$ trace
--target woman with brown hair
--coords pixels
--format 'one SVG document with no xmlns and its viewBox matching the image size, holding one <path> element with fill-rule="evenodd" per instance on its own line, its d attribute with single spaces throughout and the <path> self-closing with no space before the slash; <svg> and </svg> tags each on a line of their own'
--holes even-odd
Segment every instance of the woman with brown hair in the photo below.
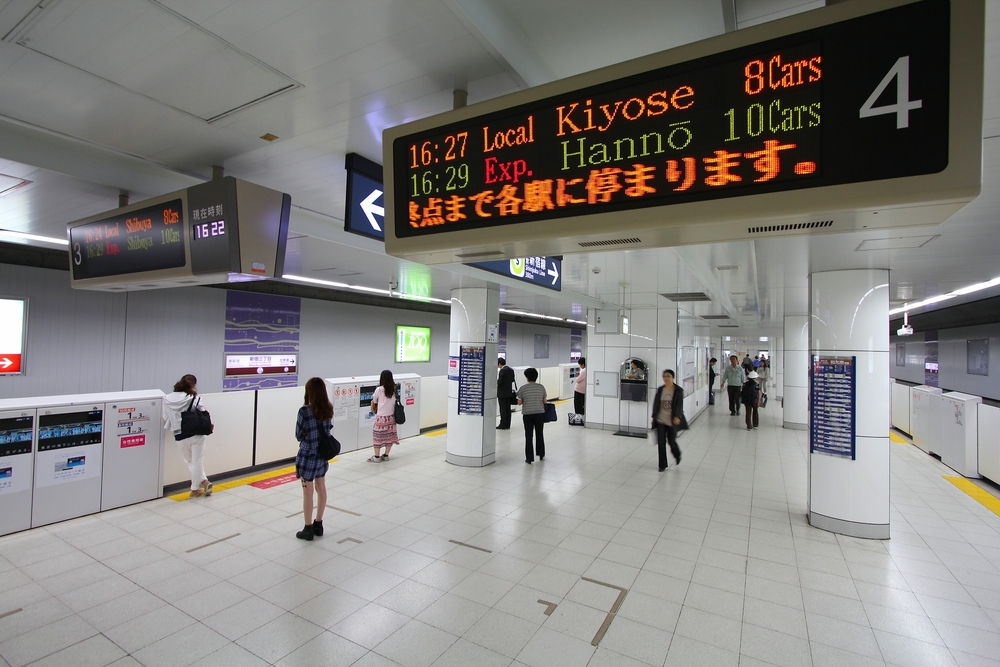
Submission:
<svg viewBox="0 0 1000 667">
<path fill-rule="evenodd" d="M 374 391 L 371 404 L 371 413 L 375 415 L 375 423 L 373 427 L 373 441 L 374 455 L 367 460 L 371 462 L 387 461 L 392 445 L 399 443 L 395 420 L 396 390 L 396 384 L 390 370 L 383 370 L 380 376 L 379 385 Z M 379 455 L 380 450 L 384 447 L 384 454 Z"/>
<path fill-rule="evenodd" d="M 323 536 L 323 518 L 327 500 L 327 491 L 324 479 L 330 464 L 318 454 L 320 433 L 330 433 L 332 428 L 333 407 L 329 399 L 325 384 L 321 378 L 313 377 L 306 382 L 304 404 L 299 410 L 294 434 L 299 443 L 299 449 L 295 461 L 297 478 L 301 479 L 303 491 L 303 510 L 305 522 L 303 530 L 296 533 L 296 538 L 312 541 L 315 536 Z M 313 517 L 313 499 L 314 489 L 317 497 L 314 521 Z"/>
<path fill-rule="evenodd" d="M 189 410 L 205 411 L 197 391 L 197 378 L 191 374 L 186 374 L 173 386 L 173 392 L 166 395 L 163 400 L 162 410 L 165 427 L 171 430 L 184 461 L 188 465 L 191 477 L 190 498 L 212 495 L 213 488 L 205 473 L 204 467 L 205 435 L 197 435 L 185 437 L 181 433 L 182 412 Z"/>
</svg>

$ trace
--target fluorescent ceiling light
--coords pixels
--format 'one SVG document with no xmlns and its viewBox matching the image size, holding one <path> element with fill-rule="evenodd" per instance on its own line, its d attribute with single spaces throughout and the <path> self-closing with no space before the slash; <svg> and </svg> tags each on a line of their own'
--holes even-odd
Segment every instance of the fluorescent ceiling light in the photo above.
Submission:
<svg viewBox="0 0 1000 667">
<path fill-rule="evenodd" d="M 32 241 L 48 243 L 66 246 L 70 245 L 68 239 L 43 236 L 22 232 L 0 229 L 0 239 L 9 238 L 20 241 Z"/>
<path fill-rule="evenodd" d="M 761 336 L 763 337 L 759 337 L 759 342 L 768 342 L 768 340 L 769 340 L 767 336 Z"/>
<path fill-rule="evenodd" d="M 904 306 L 890 310 L 888 314 L 893 315 L 907 312 L 914 309 L 948 300 L 964 295 L 991 288 L 1000 285 L 1000 277 L 988 281 L 974 284 L 958 289 L 946 294 L 934 296 L 924 300 L 904 305 Z"/>
</svg>

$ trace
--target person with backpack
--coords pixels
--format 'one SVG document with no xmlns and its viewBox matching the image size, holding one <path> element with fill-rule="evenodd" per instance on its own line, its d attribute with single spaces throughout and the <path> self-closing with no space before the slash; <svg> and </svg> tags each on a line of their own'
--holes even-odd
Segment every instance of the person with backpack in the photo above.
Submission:
<svg viewBox="0 0 1000 667">
<path fill-rule="evenodd" d="M 327 502 L 327 491 L 324 479 L 330 465 L 319 453 L 321 434 L 330 434 L 332 427 L 333 407 L 329 399 L 324 380 L 314 376 L 305 385 L 304 405 L 298 411 L 294 435 L 299 442 L 299 448 L 295 461 L 296 477 L 301 480 L 303 492 L 303 511 L 305 522 L 304 529 L 296 533 L 296 538 L 312 542 L 315 536 L 323 536 L 323 518 Z M 315 508 L 315 519 L 313 519 L 313 499 L 314 491 L 317 497 Z"/>
<path fill-rule="evenodd" d="M 741 393 L 741 401 L 746 408 L 746 420 L 747 430 L 752 430 L 758 427 L 759 422 L 758 409 L 760 404 L 761 394 L 760 387 L 757 382 L 758 374 L 752 371 L 748 374 L 746 383 L 743 386 Z"/>
<path fill-rule="evenodd" d="M 391 370 L 383 370 L 380 376 L 379 385 L 374 391 L 370 409 L 375 418 L 375 423 L 373 427 L 373 441 L 374 455 L 367 460 L 374 463 L 388 460 L 390 451 L 394 444 L 399 444 L 395 414 L 397 399 L 397 389 Z M 380 457 L 379 452 L 384 447 L 384 452 Z"/>
<path fill-rule="evenodd" d="M 652 427 L 657 433 L 658 461 L 658 471 L 663 472 L 668 466 L 666 451 L 667 441 L 678 466 L 681 460 L 681 452 L 676 440 L 677 432 L 688 428 L 683 409 L 684 392 L 682 388 L 674 383 L 674 370 L 666 369 L 662 374 L 663 384 L 658 388 L 653 401 Z"/>
<path fill-rule="evenodd" d="M 197 411 L 207 413 L 197 392 L 197 378 L 191 374 L 186 374 L 173 386 L 173 392 L 166 395 L 163 400 L 162 409 L 164 424 L 173 434 L 183 459 L 189 468 L 191 477 L 190 498 L 210 496 L 214 490 L 204 471 L 205 435 L 186 435 L 182 433 L 183 412 Z"/>
</svg>

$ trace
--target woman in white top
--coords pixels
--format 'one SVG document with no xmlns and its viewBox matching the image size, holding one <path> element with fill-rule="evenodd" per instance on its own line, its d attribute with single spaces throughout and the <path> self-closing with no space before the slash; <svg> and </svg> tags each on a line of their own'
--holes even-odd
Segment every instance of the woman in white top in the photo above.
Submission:
<svg viewBox="0 0 1000 667">
<path fill-rule="evenodd" d="M 399 443 L 394 414 L 397 397 L 396 383 L 390 370 L 383 370 L 380 376 L 379 386 L 374 390 L 371 406 L 371 413 L 375 415 L 375 423 L 373 429 L 373 441 L 374 455 L 367 460 L 371 462 L 387 461 L 392 446 Z M 380 451 L 383 447 L 385 451 L 380 457 Z"/>
<path fill-rule="evenodd" d="M 199 435 L 182 438 L 181 431 L 181 413 L 187 409 L 205 411 L 197 392 L 197 380 L 194 375 L 186 374 L 174 385 L 174 391 L 165 396 L 162 403 L 162 413 L 165 427 L 172 432 L 183 459 L 189 468 L 191 476 L 190 497 L 208 496 L 212 494 L 213 488 L 205 473 L 204 467 L 205 435 Z"/>
</svg>

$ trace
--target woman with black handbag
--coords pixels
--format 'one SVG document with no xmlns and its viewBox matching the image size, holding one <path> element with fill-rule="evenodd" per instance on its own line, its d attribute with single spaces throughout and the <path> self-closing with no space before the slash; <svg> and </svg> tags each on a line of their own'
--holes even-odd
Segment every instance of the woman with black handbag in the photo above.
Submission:
<svg viewBox="0 0 1000 667">
<path fill-rule="evenodd" d="M 653 403 L 652 422 L 652 429 L 656 431 L 658 452 L 658 471 L 663 472 L 668 466 L 666 447 L 668 443 L 677 465 L 681 460 L 681 452 L 676 439 L 678 431 L 687 429 L 688 425 L 683 411 L 684 403 L 684 390 L 674 382 L 675 375 L 673 370 L 667 369 L 662 373 L 663 383 L 656 392 Z"/>
<path fill-rule="evenodd" d="M 305 386 L 304 404 L 298 411 L 294 437 L 300 442 L 295 462 L 297 476 L 301 481 L 303 492 L 303 510 L 305 521 L 304 529 L 296 533 L 297 538 L 310 541 L 316 536 L 322 536 L 324 531 L 322 522 L 327 502 L 325 479 L 329 466 L 327 455 L 336 456 L 333 452 L 325 451 L 325 445 L 333 439 L 330 433 L 332 428 L 333 407 L 329 399 L 324 380 L 315 376 L 308 380 Z M 314 490 L 317 497 L 315 508 L 315 519 L 313 519 L 313 498 Z"/>
<path fill-rule="evenodd" d="M 197 392 L 197 378 L 191 374 L 186 374 L 174 385 L 173 392 L 166 395 L 163 400 L 162 410 L 165 426 L 172 431 L 182 456 L 190 471 L 191 477 L 191 498 L 211 495 L 213 488 L 204 471 L 205 436 L 214 430 L 209 414 L 202 404 Z"/>
<path fill-rule="evenodd" d="M 399 444 L 399 440 L 396 425 L 402 421 L 397 420 L 397 416 L 405 418 L 405 413 L 399 400 L 396 384 L 391 371 L 385 369 L 380 376 L 379 385 L 374 391 L 370 408 L 371 413 L 375 416 L 375 423 L 373 427 L 373 443 L 374 455 L 367 460 L 370 462 L 387 461 L 393 444 Z M 384 447 L 384 453 L 380 455 L 380 451 Z"/>
</svg>

